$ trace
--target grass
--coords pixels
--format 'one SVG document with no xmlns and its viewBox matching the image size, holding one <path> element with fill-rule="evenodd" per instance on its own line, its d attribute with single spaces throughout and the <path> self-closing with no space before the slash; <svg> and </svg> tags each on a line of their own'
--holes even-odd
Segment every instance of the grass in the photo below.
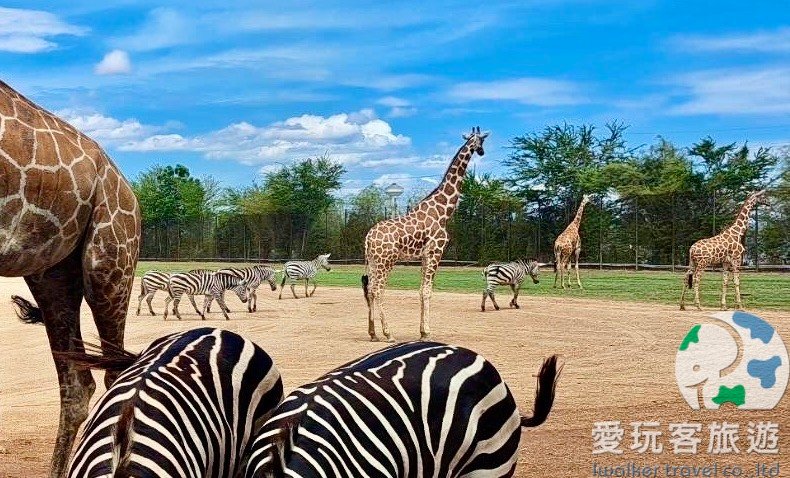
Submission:
<svg viewBox="0 0 790 478">
<path fill-rule="evenodd" d="M 552 288 L 554 277 L 552 269 L 548 267 L 541 271 L 541 282 L 535 286 L 529 280 L 522 286 L 522 297 L 533 296 L 563 296 L 677 304 L 681 295 L 683 272 L 653 271 L 617 271 L 581 270 L 581 277 L 585 290 L 573 289 L 564 291 Z M 741 290 L 744 302 L 750 308 L 757 308 L 790 310 L 790 274 L 743 272 L 741 276 Z M 484 286 L 480 267 L 443 267 L 438 271 L 434 290 L 481 294 Z M 361 288 L 360 278 L 364 271 L 364 265 L 334 265 L 331 272 L 322 271 L 317 279 L 320 285 Z M 182 262 L 141 262 L 138 266 L 138 275 L 154 269 L 168 272 L 185 271 L 195 268 L 220 268 L 226 266 L 241 266 L 237 264 Z M 420 284 L 420 268 L 416 266 L 397 266 L 390 277 L 388 287 L 394 289 L 412 289 L 416 291 Z M 717 272 L 706 272 L 703 278 L 700 292 L 703 307 L 713 308 L 718 306 L 721 288 L 721 274 Z M 734 306 L 734 287 L 731 283 L 728 288 L 728 305 Z M 505 287 L 499 289 L 500 294 L 509 294 L 509 290 Z M 693 303 L 693 296 L 688 303 Z"/>
</svg>

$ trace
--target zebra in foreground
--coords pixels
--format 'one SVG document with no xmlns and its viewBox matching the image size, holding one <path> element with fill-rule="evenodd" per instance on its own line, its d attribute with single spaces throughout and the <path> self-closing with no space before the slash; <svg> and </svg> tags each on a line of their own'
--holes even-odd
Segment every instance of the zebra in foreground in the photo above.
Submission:
<svg viewBox="0 0 790 478">
<path fill-rule="evenodd" d="M 68 478 L 126 477 L 233 477 L 242 472 L 252 438 L 283 398 L 283 386 L 279 372 L 266 352 L 252 342 L 232 332 L 207 327 L 174 334 L 158 339 L 138 355 L 104 345 L 101 355 L 74 352 L 65 354 L 79 366 L 122 372 L 120 376 L 94 406 L 69 466 Z M 98 354 L 102 347 L 85 344 Z"/>
<path fill-rule="evenodd" d="M 268 282 L 272 291 L 277 291 L 276 274 L 277 270 L 265 265 L 256 265 L 248 268 L 228 268 L 220 269 L 217 273 L 222 273 L 235 275 L 247 281 L 249 291 L 248 312 L 252 312 L 257 311 L 257 288 L 264 282 Z"/>
<path fill-rule="evenodd" d="M 311 297 L 314 293 L 317 286 L 315 278 L 320 268 L 331 271 L 328 260 L 331 254 L 318 255 L 313 261 L 290 261 L 285 263 L 284 268 L 284 275 L 282 280 L 280 293 L 278 298 L 281 300 L 286 281 L 287 279 L 290 283 L 290 288 L 295 299 L 298 298 L 295 291 L 295 281 L 300 280 L 305 280 L 305 297 Z M 313 290 L 308 294 L 308 282 L 313 279 Z"/>
<path fill-rule="evenodd" d="M 496 310 L 500 309 L 494 297 L 494 290 L 496 286 L 503 285 L 509 285 L 514 295 L 509 305 L 517 309 L 520 308 L 517 302 L 519 292 L 522 284 L 529 274 L 534 284 L 539 284 L 538 276 L 540 264 L 534 260 L 527 261 L 520 259 L 515 261 L 507 263 L 496 263 L 488 265 L 482 272 L 486 282 L 486 287 L 483 293 L 481 307 L 481 311 L 485 311 L 486 298 L 489 296 Z"/>
<path fill-rule="evenodd" d="M 521 417 L 512 394 L 493 365 L 478 354 L 467 349 L 429 342 L 413 342 L 393 346 L 368 355 L 335 370 L 289 394 L 268 420 L 253 443 L 245 478 L 294 476 L 305 477 L 402 477 L 423 476 L 456 477 L 511 477 L 515 471 L 522 428 L 538 426 L 545 421 L 553 405 L 555 385 L 559 372 L 556 355 L 547 359 L 539 372 L 533 417 Z"/>
<path fill-rule="evenodd" d="M 166 321 L 168 314 L 168 306 L 173 300 L 173 313 L 181 320 L 178 306 L 182 296 L 186 294 L 194 304 L 193 295 L 205 295 L 203 310 L 197 312 L 204 321 L 206 311 L 211 300 L 216 300 L 219 304 L 226 320 L 230 320 L 227 313 L 228 309 L 223 298 L 224 291 L 229 289 L 236 293 L 240 300 L 245 304 L 248 299 L 248 292 L 246 280 L 234 275 L 218 273 L 177 273 L 170 276 L 169 295 L 166 299 L 165 304 L 164 318 Z"/>
</svg>

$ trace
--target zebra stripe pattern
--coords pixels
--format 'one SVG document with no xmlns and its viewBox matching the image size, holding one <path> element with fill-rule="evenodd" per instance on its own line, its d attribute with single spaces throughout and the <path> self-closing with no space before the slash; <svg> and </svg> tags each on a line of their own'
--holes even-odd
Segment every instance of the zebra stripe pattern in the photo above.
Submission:
<svg viewBox="0 0 790 478">
<path fill-rule="evenodd" d="M 283 398 L 283 387 L 280 375 L 271 358 L 254 343 L 234 333 L 213 328 L 200 328 L 159 338 L 138 356 L 121 350 L 105 351 L 103 355 L 69 354 L 71 359 L 84 366 L 124 371 L 99 400 L 91 412 L 80 441 L 71 460 L 67 477 L 74 478 L 165 476 L 174 477 L 232 477 L 243 471 L 251 439 Z"/>
<path fill-rule="evenodd" d="M 245 304 L 248 299 L 247 283 L 241 278 L 231 274 L 211 273 L 177 273 L 170 276 L 169 295 L 166 299 L 165 304 L 164 318 L 166 321 L 168 314 L 168 306 L 173 300 L 173 313 L 181 320 L 178 305 L 182 296 L 186 294 L 201 317 L 205 320 L 205 313 L 211 300 L 215 300 L 219 303 L 225 319 L 229 320 L 228 312 L 229 310 L 224 300 L 224 290 L 231 290 L 236 293 L 240 300 Z M 202 311 L 198 310 L 192 295 L 206 295 Z"/>
<path fill-rule="evenodd" d="M 328 260 L 331 254 L 324 254 L 311 261 L 290 261 L 285 263 L 284 268 L 284 275 L 281 284 L 279 298 L 281 300 L 286 281 L 290 281 L 290 287 L 294 298 L 298 298 L 295 291 L 295 281 L 300 280 L 305 280 L 305 297 L 309 297 L 313 295 L 317 286 L 315 278 L 320 268 L 331 271 Z M 313 290 L 308 294 L 308 282 L 313 279 Z"/>
<path fill-rule="evenodd" d="M 533 417 L 522 417 L 510 391 L 493 365 L 478 354 L 467 349 L 429 342 L 413 342 L 393 346 L 361 358 L 293 391 L 274 412 L 253 443 L 245 478 L 282 477 L 322 477 L 333 476 L 402 477 L 426 476 L 441 477 L 508 477 L 513 475 L 517 461 L 521 428 L 537 426 L 546 419 L 553 404 L 555 384 L 558 373 L 556 355 L 545 361 L 539 375 Z"/>
<path fill-rule="evenodd" d="M 497 263 L 491 264 L 484 269 L 483 273 L 486 283 L 486 287 L 484 291 L 481 306 L 481 311 L 485 311 L 486 298 L 489 297 L 496 310 L 500 309 L 494 297 L 494 290 L 496 286 L 503 285 L 509 285 L 514 295 L 509 305 L 517 309 L 520 308 L 517 302 L 519 292 L 523 282 L 527 276 L 530 276 L 534 284 L 539 283 L 538 275 L 539 271 L 539 263 L 534 260 L 527 261 L 520 259 L 519 260 L 507 263 Z"/>
<path fill-rule="evenodd" d="M 168 289 L 170 274 L 164 272 L 154 271 L 149 271 L 145 273 L 141 279 L 141 290 L 138 304 L 137 315 L 140 315 L 141 307 L 143 299 L 147 299 L 146 300 L 151 316 L 156 315 L 152 307 L 152 301 L 156 291 L 161 290 L 167 291 Z"/>
<path fill-rule="evenodd" d="M 257 288 L 264 282 L 268 282 L 272 291 L 277 291 L 276 276 L 276 270 L 268 266 L 262 265 L 257 265 L 247 268 L 224 268 L 216 272 L 220 273 L 231 274 L 241 278 L 247 282 L 249 291 L 248 312 L 252 312 L 257 311 Z"/>
</svg>

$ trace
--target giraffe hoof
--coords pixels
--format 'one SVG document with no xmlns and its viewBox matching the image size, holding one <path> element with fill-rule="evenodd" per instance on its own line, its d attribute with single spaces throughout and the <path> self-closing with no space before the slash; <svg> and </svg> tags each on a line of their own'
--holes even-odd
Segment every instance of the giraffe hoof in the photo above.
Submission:
<svg viewBox="0 0 790 478">
<path fill-rule="evenodd" d="M 520 309 L 520 306 L 517 304 L 513 304 L 513 305 L 516 309 Z"/>
<path fill-rule="evenodd" d="M 425 341 L 430 340 L 430 334 L 425 333 L 421 333 L 420 341 Z"/>
<path fill-rule="evenodd" d="M 495 306 L 495 310 L 498 310 L 496 311 L 500 310 L 500 307 L 499 306 Z"/>
<path fill-rule="evenodd" d="M 686 309 L 684 305 L 680 305 L 680 309 L 681 311 L 685 311 Z"/>
<path fill-rule="evenodd" d="M 486 311 L 485 307 L 481 307 L 481 312 L 485 312 Z"/>
<path fill-rule="evenodd" d="M 379 342 L 380 340 L 378 336 L 374 335 L 373 334 L 370 338 L 370 341 L 373 342 Z"/>
</svg>

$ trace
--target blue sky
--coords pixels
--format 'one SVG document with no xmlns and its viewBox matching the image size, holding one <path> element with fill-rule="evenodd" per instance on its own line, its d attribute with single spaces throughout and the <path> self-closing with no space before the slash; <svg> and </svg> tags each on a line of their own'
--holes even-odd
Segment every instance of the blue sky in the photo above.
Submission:
<svg viewBox="0 0 790 478">
<path fill-rule="evenodd" d="M 431 188 L 462 141 L 460 135 L 476 124 L 492 132 L 485 157 L 476 161 L 476 171 L 505 174 L 499 165 L 511 137 L 564 121 L 600 125 L 615 119 L 630 125 L 628 140 L 635 146 L 652 142 L 658 133 L 685 146 L 707 134 L 722 142 L 749 140 L 750 144 L 780 146 L 790 143 L 790 10 L 780 2 L 684 1 L 525 0 L 510 2 L 405 1 L 401 2 L 173 2 L 166 5 L 140 1 L 3 2 L 0 12 L 0 78 L 48 109 L 56 112 L 101 142 L 131 179 L 154 163 L 183 162 L 197 175 L 212 174 L 229 186 L 247 184 L 278 165 L 326 152 L 349 170 L 343 192 L 348 194 L 375 181 L 384 185 L 395 179 L 413 190 Z"/>
</svg>

